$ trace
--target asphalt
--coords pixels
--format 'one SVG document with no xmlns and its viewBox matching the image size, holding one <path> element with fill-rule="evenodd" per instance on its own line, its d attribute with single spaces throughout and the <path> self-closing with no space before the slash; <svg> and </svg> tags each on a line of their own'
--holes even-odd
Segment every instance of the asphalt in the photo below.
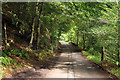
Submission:
<svg viewBox="0 0 120 80">
<path fill-rule="evenodd" d="M 68 43 L 66 42 L 61 42 L 62 44 L 62 52 L 60 56 L 59 57 L 58 61 L 57 61 L 55 66 L 54 67 L 51 71 L 51 72 L 46 75 L 47 78 L 93 78 L 93 79 L 97 78 L 95 79 L 99 78 L 103 79 L 104 78 L 109 78 L 112 76 L 109 73 L 103 70 L 99 67 L 92 64 L 92 63 L 82 56 L 80 52 L 76 52 L 75 49 L 75 47 L 74 47 Z"/>
<path fill-rule="evenodd" d="M 56 58 L 59 58 L 55 61 L 55 65 L 51 66 L 48 70 L 47 68 L 45 69 L 40 69 L 36 70 L 32 67 L 28 69 L 27 70 L 16 74 L 11 77 L 14 78 L 53 78 L 55 79 L 56 77 L 56 80 L 61 78 L 65 80 L 65 79 L 68 80 L 112 80 L 108 78 L 111 78 L 111 74 L 110 74 L 99 67 L 99 66 L 92 64 L 92 62 L 91 62 L 81 55 L 81 53 L 76 51 L 76 48 L 74 47 L 70 44 L 66 42 L 61 42 L 62 46 L 61 47 L 61 53 L 59 53 L 60 55 Z M 114 80 L 116 79 L 111 79 Z"/>
</svg>

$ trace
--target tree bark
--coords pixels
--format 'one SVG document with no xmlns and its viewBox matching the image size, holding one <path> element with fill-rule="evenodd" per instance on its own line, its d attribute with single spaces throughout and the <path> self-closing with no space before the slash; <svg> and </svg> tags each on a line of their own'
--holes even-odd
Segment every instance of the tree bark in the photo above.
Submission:
<svg viewBox="0 0 120 80">
<path fill-rule="evenodd" d="M 5 36 L 5 49 L 7 46 L 7 32 L 6 23 L 4 24 Z"/>
<path fill-rule="evenodd" d="M 60 28 L 59 30 L 58 36 L 58 40 L 60 40 L 61 32 Z"/>
<path fill-rule="evenodd" d="M 104 59 L 104 46 L 102 46 L 101 51 L 102 49 L 101 61 L 105 60 Z"/>
<path fill-rule="evenodd" d="M 118 67 L 120 67 L 120 57 L 119 46 L 118 48 L 118 60 L 119 64 L 118 62 Z"/>
<path fill-rule="evenodd" d="M 36 17 L 37 17 L 35 14 L 32 27 L 31 40 L 30 41 L 29 48 L 30 48 L 34 45 L 32 45 L 34 38 L 35 26 Z M 36 2 L 35 12 L 38 16 L 39 14 L 39 9 L 38 11 L 39 2 Z M 40 14 L 40 16 L 41 16 L 41 15 Z M 39 29 L 40 31 L 40 28 Z M 39 36 L 38 35 L 38 37 L 39 37 Z"/>
<path fill-rule="evenodd" d="M 77 30 L 77 47 L 79 44 L 79 32 Z"/>
<path fill-rule="evenodd" d="M 85 34 L 83 32 L 83 51 L 85 48 Z"/>
<path fill-rule="evenodd" d="M 38 33 L 37 44 L 37 49 L 39 49 L 40 39 L 40 32 L 41 24 L 39 20 Z M 44 5 L 43 1 L 41 4 L 41 8 L 39 12 L 39 18 L 40 20 L 42 14 L 43 8 L 43 3 Z"/>
<path fill-rule="evenodd" d="M 120 34 L 118 34 L 118 63 L 119 61 L 118 67 L 120 67 L 120 50 L 119 52 L 120 46 Z M 118 28 L 118 33 L 120 33 L 120 30 Z M 120 25 L 119 26 L 120 28 Z"/>
<path fill-rule="evenodd" d="M 118 66 L 120 67 L 120 51 L 119 53 L 119 57 L 118 58 L 119 62 Z"/>
<path fill-rule="evenodd" d="M 31 49 L 34 37 L 34 30 L 36 18 L 36 16 L 33 21 L 32 29 L 31 38 L 29 45 L 29 49 Z"/>
<path fill-rule="evenodd" d="M 120 53 L 119 49 L 120 47 L 120 28 L 119 30 L 120 24 L 119 25 L 120 21 L 120 17 L 118 17 L 118 62 L 119 62 L 118 66 L 120 67 Z M 118 16 L 120 16 L 120 8 L 118 10 Z M 120 6 L 120 2 L 117 4 Z"/>
</svg>

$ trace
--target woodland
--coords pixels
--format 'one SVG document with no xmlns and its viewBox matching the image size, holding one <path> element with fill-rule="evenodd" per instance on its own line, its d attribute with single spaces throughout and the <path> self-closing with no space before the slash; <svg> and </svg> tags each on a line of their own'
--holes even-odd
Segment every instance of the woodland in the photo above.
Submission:
<svg viewBox="0 0 120 80">
<path fill-rule="evenodd" d="M 120 77 L 120 54 L 119 50 L 120 40 L 119 13 L 120 15 L 119 9 L 120 5 L 118 3 L 114 2 L 3 2 L 2 5 L 2 36 L 2 45 L 0 48 L 2 51 L 2 56 L 0 57 L 2 74 L 1 72 L 0 75 L 3 77 L 9 73 L 11 74 L 24 66 L 29 66 L 31 61 L 40 61 L 40 65 L 44 67 L 49 61 L 51 59 L 56 55 L 55 53 L 57 52 L 60 47 L 61 43 L 58 41 L 62 41 L 71 43 L 77 46 L 82 50 L 82 54 L 87 55 L 87 58 L 102 66 L 108 71 L 113 74 L 114 74 L 119 77 Z"/>
</svg>

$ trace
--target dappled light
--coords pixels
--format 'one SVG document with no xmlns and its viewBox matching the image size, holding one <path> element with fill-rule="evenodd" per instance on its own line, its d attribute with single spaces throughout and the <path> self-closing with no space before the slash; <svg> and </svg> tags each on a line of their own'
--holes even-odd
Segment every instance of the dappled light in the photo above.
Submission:
<svg viewBox="0 0 120 80">
<path fill-rule="evenodd" d="M 120 50 L 119 45 L 120 47 L 119 32 L 119 9 L 120 5 L 115 2 L 10 2 L 2 2 L 2 33 L 0 33 L 0 36 L 2 36 L 2 45 L 0 45 L 0 50 L 2 50 L 2 56 L 0 57 L 1 67 L 1 71 L 0 75 L 2 79 L 9 78 L 85 78 L 101 78 L 99 79 L 106 78 L 104 79 L 113 78 L 116 80 L 120 78 Z"/>
</svg>

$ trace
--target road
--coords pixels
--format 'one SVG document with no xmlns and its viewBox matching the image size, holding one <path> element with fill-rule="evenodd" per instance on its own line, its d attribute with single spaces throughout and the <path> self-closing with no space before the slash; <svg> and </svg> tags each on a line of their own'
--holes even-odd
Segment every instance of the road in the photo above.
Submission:
<svg viewBox="0 0 120 80">
<path fill-rule="evenodd" d="M 81 80 L 110 80 L 106 78 L 110 78 L 112 76 L 109 73 L 103 70 L 99 67 L 88 60 L 84 57 L 83 57 L 79 51 L 78 53 L 75 47 L 74 47 L 70 44 L 66 42 L 61 42 L 62 46 L 61 47 L 61 53 L 59 53 L 60 55 L 56 58 L 59 58 L 55 61 L 55 65 L 51 66 L 48 70 L 47 68 L 45 69 L 41 69 L 35 70 L 34 68 L 30 68 L 27 70 L 23 72 L 18 73 L 12 76 L 12 77 L 21 78 L 58 78 L 56 79 L 63 78 L 68 80 L 78 80 L 76 79 Z"/>
<path fill-rule="evenodd" d="M 62 44 L 62 52 L 60 56 L 59 57 L 58 61 L 57 61 L 55 66 L 53 68 L 46 76 L 46 78 L 95 78 L 93 79 L 98 78 L 109 78 L 111 75 L 108 73 L 104 71 L 98 67 L 94 65 L 80 54 L 80 52 L 76 52 L 76 50 L 73 46 L 66 42 L 61 42 Z"/>
</svg>

